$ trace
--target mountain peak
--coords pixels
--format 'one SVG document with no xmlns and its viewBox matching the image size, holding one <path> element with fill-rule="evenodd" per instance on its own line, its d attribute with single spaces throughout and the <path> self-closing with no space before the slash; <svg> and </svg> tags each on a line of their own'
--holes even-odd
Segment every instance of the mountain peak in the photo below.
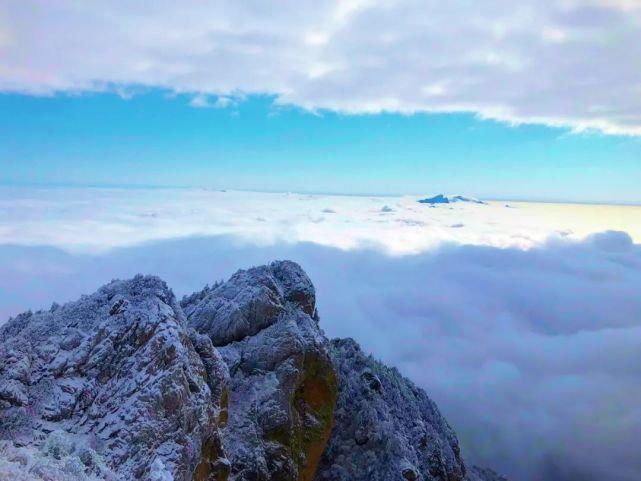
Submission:
<svg viewBox="0 0 641 481">
<path fill-rule="evenodd" d="M 461 202 L 464 203 L 468 203 L 481 204 L 486 205 L 487 203 L 478 199 L 462 196 L 461 195 L 447 196 L 443 194 L 439 194 L 434 196 L 418 200 L 419 203 L 428 204 L 444 204 L 457 203 Z"/>
<path fill-rule="evenodd" d="M 412 481 L 480 481 L 499 479 L 492 471 L 473 467 L 467 475 L 455 433 L 426 393 L 393 368 L 389 368 L 364 353 L 354 339 L 328 341 L 318 324 L 315 288 L 304 270 L 292 261 L 281 261 L 236 272 L 227 282 L 216 283 L 177 302 L 170 288 L 156 276 L 139 276 L 123 281 L 112 281 L 93 294 L 47 311 L 22 314 L 0 328 L 0 455 L 7 461 L 0 465 L 0 479 L 14 479 L 27 468 L 33 481 L 48 479 L 80 480 L 209 481 L 216 479 L 239 481 L 276 479 L 290 481 L 386 481 L 393 479 Z"/>
</svg>

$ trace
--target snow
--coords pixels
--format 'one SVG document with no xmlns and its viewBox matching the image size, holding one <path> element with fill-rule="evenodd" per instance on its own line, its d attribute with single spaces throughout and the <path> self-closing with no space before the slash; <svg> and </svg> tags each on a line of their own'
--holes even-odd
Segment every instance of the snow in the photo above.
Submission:
<svg viewBox="0 0 641 481">
<path fill-rule="evenodd" d="M 139 275 L 127 281 L 113 281 L 92 294 L 49 311 L 21 314 L 0 329 L 0 385 L 5 387 L 0 392 L 0 438 L 16 440 L 22 445 L 40 449 L 44 456 L 57 461 L 45 463 L 47 471 L 40 476 L 50 481 L 82 480 L 89 470 L 96 467 L 94 452 L 83 448 L 90 446 L 118 473 L 118 479 L 139 479 L 153 461 L 157 461 L 154 481 L 174 481 L 167 473 L 183 471 L 198 461 L 203 438 L 214 439 L 217 435 L 215 422 L 218 399 L 209 394 L 223 381 L 213 369 L 216 359 L 210 354 L 206 381 L 203 375 L 203 366 L 184 328 L 184 315 L 170 289 L 157 277 Z M 18 455 L 9 454 L 6 472 L 12 472 Z M 145 442 L 151 436 L 155 443 Z"/>
<path fill-rule="evenodd" d="M 70 436 L 60 431 L 54 431 L 48 437 L 43 445 L 39 448 L 29 446 L 17 447 L 8 441 L 0 441 L 0 480 L 5 481 L 116 481 L 116 476 L 106 465 L 103 458 L 92 449 L 83 446 Z"/>
<path fill-rule="evenodd" d="M 150 476 L 149 474 L 150 481 L 174 481 L 173 475 L 168 471 L 166 469 L 161 459 L 157 457 L 151 465 L 150 470 Z"/>
</svg>

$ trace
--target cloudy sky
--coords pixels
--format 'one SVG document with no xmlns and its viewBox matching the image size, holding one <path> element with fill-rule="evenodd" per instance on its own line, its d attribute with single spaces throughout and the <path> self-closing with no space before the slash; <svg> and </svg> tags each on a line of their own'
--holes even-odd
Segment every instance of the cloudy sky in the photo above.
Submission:
<svg viewBox="0 0 641 481">
<path fill-rule="evenodd" d="M 370 352 L 412 378 L 433 397 L 456 429 L 467 460 L 496 468 L 515 481 L 638 481 L 641 468 L 638 440 L 641 436 L 641 205 L 641 178 L 641 3 L 637 0 L 479 0 L 157 1 L 1 0 L 0 5 L 0 323 L 19 312 L 72 300 L 113 279 L 141 273 L 161 275 L 179 296 L 231 275 L 235 270 L 285 257 L 301 263 L 317 286 L 321 325 L 329 336 L 353 336 Z M 429 206 L 416 200 L 440 192 L 478 197 L 490 202 Z"/>
<path fill-rule="evenodd" d="M 317 192 L 418 194 L 433 190 L 467 192 L 480 197 L 612 202 L 641 202 L 637 186 L 641 179 L 641 6 L 636 0 L 484 1 L 345 0 L 341 1 L 242 2 L 158 1 L 152 5 L 116 0 L 103 2 L 4 0 L 0 9 L 0 182 L 17 184 L 165 185 Z"/>
</svg>

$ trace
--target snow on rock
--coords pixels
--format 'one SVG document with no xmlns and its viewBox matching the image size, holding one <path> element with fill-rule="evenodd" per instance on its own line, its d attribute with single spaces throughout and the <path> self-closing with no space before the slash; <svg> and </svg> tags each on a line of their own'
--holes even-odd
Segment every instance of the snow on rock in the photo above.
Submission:
<svg viewBox="0 0 641 481">
<path fill-rule="evenodd" d="M 282 261 L 238 272 L 226 282 L 214 284 L 177 302 L 166 283 L 155 277 L 139 276 L 127 281 L 114 281 L 90 295 L 62 306 L 54 304 L 49 312 L 23 313 L 0 327 L 0 481 L 134 481 L 349 481 L 506 481 L 491 470 L 473 467 L 466 473 L 455 434 L 425 392 L 400 375 L 364 354 L 352 339 L 328 341 L 319 326 L 314 285 L 298 264 Z"/>
<path fill-rule="evenodd" d="M 330 432 L 336 397 L 336 378 L 327 350 L 328 343 L 318 325 L 315 306 L 315 290 L 309 278 L 297 264 L 285 261 L 236 273 L 229 281 L 201 296 L 193 296 L 194 302 L 186 299 L 183 306 L 188 316 L 189 325 L 212 338 L 229 367 L 229 420 L 222 429 L 223 441 L 231 462 L 230 480 L 312 480 L 320 457 Z"/>
<path fill-rule="evenodd" d="M 116 474 L 108 468 L 103 458 L 92 449 L 77 442 L 64 432 L 55 431 L 48 435 L 43 444 L 38 448 L 26 446 L 18 447 L 7 441 L 0 441 L 0 480 L 5 481 L 117 481 Z"/>
<path fill-rule="evenodd" d="M 151 465 L 150 470 L 150 481 L 174 481 L 174 477 L 166 468 L 160 458 L 156 458 Z"/>
<path fill-rule="evenodd" d="M 151 468 L 156 459 L 176 481 L 191 480 L 193 471 L 208 473 L 225 464 L 217 426 L 219 399 L 212 395 L 212 387 L 220 392 L 226 370 L 220 358 L 211 357 L 211 366 L 205 367 L 184 324 L 184 316 L 170 289 L 159 278 L 138 276 L 128 281 L 114 281 L 92 295 L 46 312 L 21 314 L 0 328 L 0 439 L 12 441 L 16 446 L 42 447 L 51 431 L 64 431 L 76 441 L 96 451 L 120 479 L 152 479 Z M 208 339 L 201 339 L 200 350 L 213 349 Z"/>
<path fill-rule="evenodd" d="M 316 481 L 386 481 L 390 480 L 409 481 L 462 481 L 465 476 L 465 468 L 462 460 L 456 435 L 433 402 L 424 391 L 399 374 L 397 370 L 385 366 L 363 353 L 357 343 L 351 339 L 338 339 L 331 342 L 331 356 L 338 373 L 339 392 L 332 433 L 316 477 Z"/>
</svg>

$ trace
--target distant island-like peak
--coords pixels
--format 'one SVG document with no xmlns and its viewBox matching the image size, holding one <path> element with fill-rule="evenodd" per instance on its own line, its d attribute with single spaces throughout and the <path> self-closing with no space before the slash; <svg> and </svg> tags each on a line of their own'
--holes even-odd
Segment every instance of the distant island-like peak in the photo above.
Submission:
<svg viewBox="0 0 641 481">
<path fill-rule="evenodd" d="M 487 203 L 481 200 L 475 198 L 458 195 L 452 196 L 447 196 L 443 194 L 439 194 L 432 197 L 428 197 L 423 199 L 419 199 L 418 202 L 424 204 L 446 204 L 462 202 L 487 205 Z"/>
</svg>

